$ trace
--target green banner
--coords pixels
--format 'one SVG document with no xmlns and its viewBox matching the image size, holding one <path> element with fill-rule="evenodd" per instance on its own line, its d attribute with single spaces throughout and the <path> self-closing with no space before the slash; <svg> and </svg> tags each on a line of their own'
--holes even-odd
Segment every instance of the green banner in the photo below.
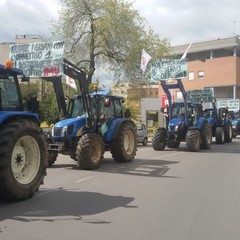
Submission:
<svg viewBox="0 0 240 240">
<path fill-rule="evenodd" d="M 179 79 L 183 78 L 187 76 L 187 60 L 185 59 L 174 59 L 170 60 L 158 60 L 157 62 L 153 62 L 151 66 L 151 80 L 154 81 L 161 81 L 168 80 Z"/>
</svg>

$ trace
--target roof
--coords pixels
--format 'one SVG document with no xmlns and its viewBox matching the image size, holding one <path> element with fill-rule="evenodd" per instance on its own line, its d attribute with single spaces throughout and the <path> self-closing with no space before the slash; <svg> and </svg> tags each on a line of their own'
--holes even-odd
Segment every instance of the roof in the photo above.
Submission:
<svg viewBox="0 0 240 240">
<path fill-rule="evenodd" d="M 188 52 L 189 53 L 195 53 L 200 52 L 213 50 L 220 49 L 230 49 L 234 47 L 237 47 L 237 49 L 240 49 L 240 40 L 239 36 L 233 36 L 235 37 L 220 38 L 213 40 L 204 41 L 200 42 L 193 42 Z M 188 44 L 186 44 L 172 47 L 173 53 L 178 55 L 179 54 L 183 54 L 186 50 L 190 43 Z"/>
</svg>

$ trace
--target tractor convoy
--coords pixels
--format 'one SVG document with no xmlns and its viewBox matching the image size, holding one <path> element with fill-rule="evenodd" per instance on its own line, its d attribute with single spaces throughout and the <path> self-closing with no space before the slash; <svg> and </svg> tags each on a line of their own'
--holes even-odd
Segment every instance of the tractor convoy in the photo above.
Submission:
<svg viewBox="0 0 240 240">
<path fill-rule="evenodd" d="M 105 91 L 99 92 L 96 87 L 93 93 L 89 93 L 89 84 L 86 77 L 86 73 L 64 58 L 62 64 L 63 74 L 77 81 L 79 93 L 66 101 L 64 94 L 62 82 L 62 75 L 46 77 L 41 79 L 53 83 L 59 112 L 59 121 L 55 123 L 50 132 L 46 134 L 40 126 L 40 122 L 37 114 L 38 106 L 35 97 L 28 102 L 29 110 L 24 110 L 19 84 L 20 76 L 22 82 L 29 81 L 21 69 L 14 68 L 12 62 L 8 61 L 5 66 L 0 64 L 0 197 L 5 200 L 10 200 L 14 201 L 27 199 L 33 196 L 43 182 L 46 175 L 46 168 L 54 164 L 59 154 L 67 155 L 77 162 L 81 169 L 91 170 L 100 167 L 105 151 L 110 151 L 114 160 L 118 162 L 129 162 L 134 159 L 137 149 L 137 138 L 136 125 L 123 110 L 122 106 L 123 98 L 119 96 L 113 96 Z M 162 87 L 168 98 L 168 109 L 162 109 L 166 116 L 166 126 L 159 128 L 152 134 L 152 146 L 154 150 L 161 151 L 167 148 L 178 148 L 181 142 L 186 142 L 187 151 L 197 152 L 201 149 L 210 149 L 212 144 L 212 137 L 216 137 L 216 143 L 220 144 L 232 141 L 233 132 L 231 123 L 228 119 L 228 113 L 226 109 L 216 109 L 215 105 L 210 109 L 203 109 L 202 104 L 188 101 L 186 92 L 180 78 L 174 83 L 170 84 L 165 81 L 161 81 Z M 172 102 L 171 89 L 179 89 L 183 97 L 184 102 Z"/>
<path fill-rule="evenodd" d="M 122 102 L 123 98 L 96 92 L 90 95 L 88 91 L 88 85 L 85 73 L 70 62 L 64 59 L 63 64 L 64 74 L 74 79 L 78 80 L 81 94 L 70 100 L 67 108 L 65 102 L 62 83 L 60 75 L 42 79 L 52 82 L 55 90 L 60 115 L 62 120 L 55 124 L 50 135 L 46 135 L 40 127 L 40 123 L 37 114 L 29 111 L 24 111 L 19 85 L 19 81 L 18 76 L 22 77 L 22 81 L 29 81 L 21 69 L 13 68 L 12 62 L 8 62 L 7 66 L 0 65 L 0 195 L 2 199 L 9 200 L 21 200 L 29 198 L 33 196 L 34 192 L 38 190 L 46 175 L 46 168 L 56 160 L 58 153 L 66 154 L 78 162 L 79 166 L 83 169 L 94 169 L 100 166 L 105 150 L 110 150 L 115 161 L 120 162 L 129 162 L 133 160 L 136 154 L 137 148 L 137 142 L 135 125 L 133 121 L 128 118 L 123 116 Z M 36 102 L 32 101 L 27 104 L 37 111 Z"/>
</svg>

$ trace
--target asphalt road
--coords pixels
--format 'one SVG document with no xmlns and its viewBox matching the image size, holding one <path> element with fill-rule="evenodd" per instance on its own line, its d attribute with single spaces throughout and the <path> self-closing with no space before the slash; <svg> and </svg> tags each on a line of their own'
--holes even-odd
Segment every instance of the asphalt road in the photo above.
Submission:
<svg viewBox="0 0 240 240">
<path fill-rule="evenodd" d="M 154 151 L 151 146 L 139 146 L 136 158 L 132 163 L 116 164 L 110 157 L 109 153 L 105 153 L 105 159 L 102 165 L 98 170 L 90 171 L 79 170 L 75 162 L 68 157 L 60 155 L 55 165 L 48 169 L 48 174 L 40 191 L 30 200 L 14 203 L 8 203 L 0 202 L 0 240 L 7 240 L 96 240 L 216 240 L 240 240 L 240 235 L 240 138 L 230 143 L 222 145 L 213 144 L 211 150 L 202 150 L 196 153 L 186 152 L 185 143 L 181 144 L 178 150 L 169 149 L 159 152 Z"/>
</svg>

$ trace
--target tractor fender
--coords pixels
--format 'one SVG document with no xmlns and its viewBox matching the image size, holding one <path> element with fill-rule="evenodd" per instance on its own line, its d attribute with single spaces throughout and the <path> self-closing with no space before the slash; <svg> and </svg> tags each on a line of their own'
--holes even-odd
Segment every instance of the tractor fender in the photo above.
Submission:
<svg viewBox="0 0 240 240">
<path fill-rule="evenodd" d="M 111 119 L 111 121 L 109 121 L 107 125 L 108 125 L 108 130 L 104 136 L 104 140 L 105 142 L 109 142 L 113 140 L 118 136 L 119 130 L 122 124 L 126 122 L 129 122 L 129 124 L 133 124 L 134 126 L 134 123 L 130 120 L 127 118 L 114 118 L 116 119 Z"/>
<path fill-rule="evenodd" d="M 203 127 L 205 122 L 208 122 L 207 119 L 206 119 L 202 117 L 200 117 L 197 121 L 196 126 L 195 124 L 195 128 L 200 129 Z"/>
<path fill-rule="evenodd" d="M 27 112 L 8 111 L 1 111 L 0 114 L 0 126 L 4 126 L 5 123 L 9 123 L 10 121 L 14 121 L 18 119 L 32 119 L 30 120 L 35 121 L 40 127 L 40 122 L 37 114 L 29 112 L 25 111 Z"/>
</svg>

